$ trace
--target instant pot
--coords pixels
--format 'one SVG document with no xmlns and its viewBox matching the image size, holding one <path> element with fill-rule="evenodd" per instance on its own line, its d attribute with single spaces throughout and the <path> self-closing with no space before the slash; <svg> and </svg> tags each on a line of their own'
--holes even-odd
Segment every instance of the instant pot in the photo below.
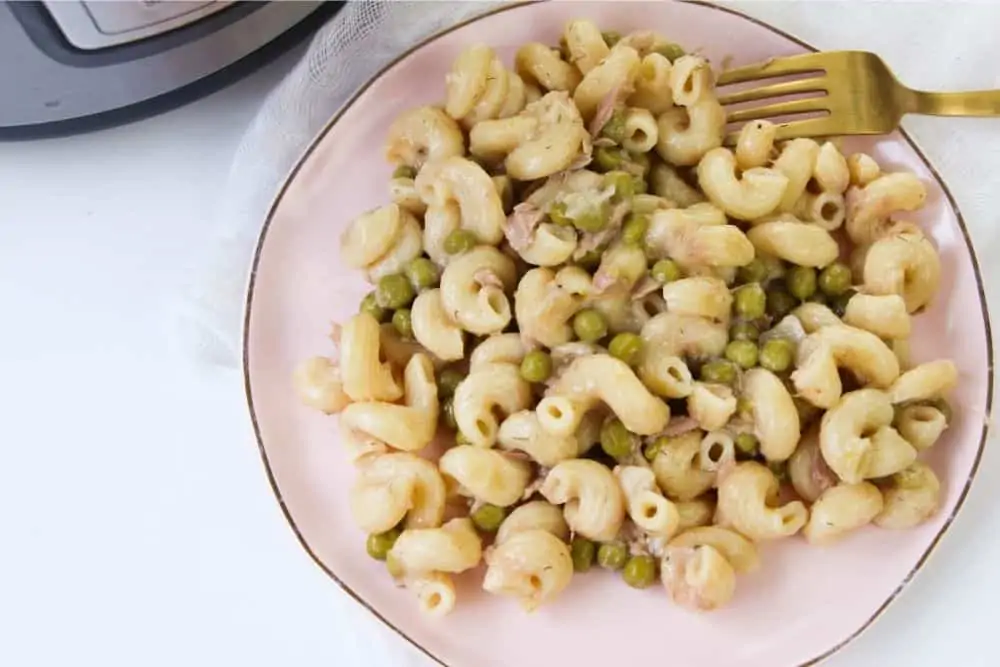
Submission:
<svg viewBox="0 0 1000 667">
<path fill-rule="evenodd" d="M 249 2 L 189 0 L 48 0 L 0 2 L 0 138 L 23 138 L 83 131 L 134 120 L 178 106 L 235 81 L 306 38 L 324 21 L 341 8 L 342 2 L 301 1 Z"/>
</svg>

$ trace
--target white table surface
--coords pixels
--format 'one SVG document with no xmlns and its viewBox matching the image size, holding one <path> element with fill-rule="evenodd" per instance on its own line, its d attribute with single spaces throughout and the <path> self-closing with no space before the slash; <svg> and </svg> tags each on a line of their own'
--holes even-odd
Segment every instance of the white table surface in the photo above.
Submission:
<svg viewBox="0 0 1000 667">
<path fill-rule="evenodd" d="M 323 665 L 380 667 L 342 616 L 356 605 L 337 600 L 338 591 L 298 547 L 267 485 L 247 420 L 239 377 L 230 373 L 192 369 L 172 355 L 167 305 L 207 230 L 232 151 L 263 94 L 288 64 L 287 59 L 241 83 L 185 108 L 139 123 L 86 136 L 0 145 L 0 446 L 4 455 L 0 467 L 0 665 L 99 665 L 103 667 L 235 665 Z M 939 666 L 983 667 L 999 664 L 995 616 L 1000 584 L 1000 456 L 996 447 L 988 451 L 966 507 L 928 565 L 873 629 L 827 663 L 832 667 Z M 953 184 L 961 203 L 963 185 Z"/>
</svg>

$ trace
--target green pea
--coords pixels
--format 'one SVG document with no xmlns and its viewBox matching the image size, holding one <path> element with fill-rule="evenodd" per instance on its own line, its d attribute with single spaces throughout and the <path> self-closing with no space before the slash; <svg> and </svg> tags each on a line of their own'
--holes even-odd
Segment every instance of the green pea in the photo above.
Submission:
<svg viewBox="0 0 1000 667">
<path fill-rule="evenodd" d="M 644 214 L 638 214 L 633 212 L 629 214 L 624 223 L 622 231 L 622 241 L 627 244 L 632 245 L 641 245 L 644 241 L 649 222 L 649 217 Z"/>
<path fill-rule="evenodd" d="M 437 285 L 439 281 L 439 272 L 438 268 L 432 261 L 425 257 L 420 257 L 410 262 L 405 269 L 405 273 L 415 289 L 420 290 L 433 287 Z"/>
<path fill-rule="evenodd" d="M 400 165 L 393 170 L 392 178 L 394 179 L 399 178 L 412 179 L 416 177 L 417 173 L 413 167 L 406 165 Z"/>
<path fill-rule="evenodd" d="M 597 167 L 603 172 L 607 172 L 621 169 L 626 161 L 625 152 L 617 148 L 605 146 L 598 146 L 593 153 L 594 161 Z"/>
<path fill-rule="evenodd" d="M 578 312 L 573 319 L 573 329 L 575 334 L 581 341 L 591 343 L 597 342 L 607 334 L 607 325 L 604 318 L 599 311 L 592 309 L 585 309 Z"/>
<path fill-rule="evenodd" d="M 408 279 L 401 273 L 385 275 L 379 280 L 376 290 L 376 301 L 381 307 L 394 309 L 406 307 L 412 302 L 415 296 L 413 288 Z"/>
<path fill-rule="evenodd" d="M 759 352 L 757 345 L 754 342 L 745 340 L 736 340 L 728 343 L 725 349 L 724 354 L 727 359 L 745 369 L 753 368 L 757 363 Z"/>
<path fill-rule="evenodd" d="M 767 466 L 777 479 L 779 483 L 783 483 L 787 482 L 789 477 L 787 463 L 786 461 L 768 461 Z"/>
<path fill-rule="evenodd" d="M 651 269 L 651 277 L 658 282 L 665 284 L 679 280 L 683 274 L 678 264 L 674 261 L 670 259 L 663 259 L 656 262 Z"/>
<path fill-rule="evenodd" d="M 773 319 L 778 320 L 784 317 L 794 309 L 797 305 L 796 299 L 784 289 L 780 288 L 767 289 L 766 304 L 766 311 Z"/>
<path fill-rule="evenodd" d="M 600 442 L 602 450 L 607 454 L 616 460 L 625 458 L 632 453 L 634 440 L 633 436 L 622 423 L 619 419 L 613 418 L 606 421 L 602 426 L 600 434 Z"/>
<path fill-rule="evenodd" d="M 455 419 L 453 402 L 451 398 L 447 398 L 442 405 L 442 418 L 445 424 L 451 429 L 456 430 L 457 428 L 457 423 Z"/>
<path fill-rule="evenodd" d="M 651 463 L 655 460 L 657 456 L 669 442 L 669 438 L 665 436 L 661 436 L 652 442 L 646 445 L 643 450 L 643 454 L 647 461 Z"/>
<path fill-rule="evenodd" d="M 794 266 L 785 276 L 786 287 L 791 295 L 802 301 L 813 295 L 816 291 L 817 281 L 815 269 L 810 267 L 798 266 Z"/>
<path fill-rule="evenodd" d="M 593 207 L 573 218 L 573 223 L 576 228 L 585 232 L 597 232 L 603 230 L 608 223 L 609 209 L 606 203 L 599 206 Z"/>
<path fill-rule="evenodd" d="M 731 362 L 720 359 L 715 359 L 704 364 L 700 370 L 700 379 L 705 382 L 731 385 L 736 379 L 736 368 Z"/>
<path fill-rule="evenodd" d="M 506 512 L 503 508 L 489 504 L 483 504 L 470 515 L 471 521 L 481 530 L 485 532 L 495 532 L 500 526 L 506 517 Z"/>
<path fill-rule="evenodd" d="M 845 314 L 847 305 L 851 298 L 856 295 L 856 290 L 850 289 L 845 292 L 832 298 L 829 303 L 829 307 L 837 316 L 842 318 Z"/>
<path fill-rule="evenodd" d="M 953 411 L 948 401 L 941 397 L 927 401 L 927 405 L 936 409 L 941 412 L 945 419 L 947 424 L 951 424 L 953 415 Z"/>
<path fill-rule="evenodd" d="M 600 567 L 611 570 L 616 571 L 623 569 L 628 559 L 628 551 L 625 544 L 618 542 L 613 542 L 600 545 L 597 551 L 597 560 Z"/>
<path fill-rule="evenodd" d="M 759 355 L 759 364 L 764 368 L 775 373 L 780 373 L 785 371 L 791 366 L 793 359 L 793 347 L 791 343 L 785 339 L 775 338 L 767 341 L 761 348 Z"/>
<path fill-rule="evenodd" d="M 575 571 L 581 573 L 589 571 L 593 565 L 596 555 L 597 547 L 595 543 L 585 538 L 579 537 L 575 537 L 572 541 L 570 546 L 571 556 Z"/>
<path fill-rule="evenodd" d="M 605 187 L 613 187 L 615 195 L 619 198 L 627 200 L 631 198 L 635 195 L 633 176 L 627 172 L 623 171 L 612 171 L 605 174 L 603 181 Z"/>
<path fill-rule="evenodd" d="M 549 206 L 548 214 L 550 221 L 555 224 L 562 226 L 572 226 L 574 221 L 566 215 L 566 206 L 565 202 L 554 202 Z"/>
<path fill-rule="evenodd" d="M 673 43 L 668 43 L 663 45 L 656 47 L 655 52 L 660 54 L 672 62 L 686 53 L 680 45 Z"/>
<path fill-rule="evenodd" d="M 847 292 L 850 288 L 852 280 L 852 276 L 850 268 L 846 265 L 840 262 L 836 262 L 824 268 L 819 275 L 818 282 L 819 289 L 824 293 L 830 296 L 837 296 Z"/>
<path fill-rule="evenodd" d="M 602 257 L 602 252 L 598 248 L 587 252 L 575 262 L 580 266 L 590 271 L 594 271 L 599 267 Z"/>
<path fill-rule="evenodd" d="M 753 411 L 753 403 L 747 397 L 740 396 L 737 400 L 737 404 L 736 415 L 741 418 L 746 419 L 753 419 L 754 414 Z"/>
<path fill-rule="evenodd" d="M 455 229 L 445 238 L 443 246 L 446 253 L 453 255 L 460 254 L 471 250 L 477 245 L 478 240 L 473 232 L 462 229 Z"/>
<path fill-rule="evenodd" d="M 741 322 L 733 325 L 730 329 L 729 336 L 731 340 L 740 341 L 740 340 L 755 341 L 760 337 L 760 332 L 757 326 L 749 322 Z"/>
<path fill-rule="evenodd" d="M 529 382 L 536 383 L 541 383 L 548 379 L 551 374 L 552 368 L 552 361 L 549 354 L 541 350 L 532 350 L 525 355 L 520 365 L 520 374 L 523 379 Z"/>
<path fill-rule="evenodd" d="M 755 258 L 748 264 L 737 269 L 737 280 L 741 283 L 760 283 L 765 281 L 769 276 L 767 264 L 761 258 Z"/>
<path fill-rule="evenodd" d="M 652 556 L 646 555 L 638 555 L 630 558 L 627 562 L 622 573 L 623 579 L 627 585 L 633 588 L 640 589 L 648 588 L 655 582 L 657 574 L 656 562 Z"/>
<path fill-rule="evenodd" d="M 446 368 L 441 371 L 437 381 L 439 398 L 448 398 L 454 395 L 455 391 L 464 378 L 464 374 L 459 370 L 452 368 Z"/>
<path fill-rule="evenodd" d="M 734 440 L 734 443 L 739 452 L 748 457 L 752 457 L 758 452 L 759 446 L 759 441 L 757 437 L 751 433 L 747 432 L 743 432 L 738 434 Z"/>
<path fill-rule="evenodd" d="M 407 308 L 400 308 L 394 312 L 392 319 L 392 323 L 394 327 L 401 336 L 405 338 L 412 338 L 413 334 L 411 310 Z"/>
<path fill-rule="evenodd" d="M 395 529 L 382 533 L 369 535 L 366 542 L 366 549 L 369 556 L 376 560 L 385 561 L 389 553 L 399 536 L 400 532 Z"/>
<path fill-rule="evenodd" d="M 625 117 L 622 110 L 616 109 L 601 130 L 601 135 L 613 141 L 620 145 L 625 137 L 626 130 L 625 125 Z"/>
<path fill-rule="evenodd" d="M 362 299 L 359 309 L 360 312 L 369 314 L 381 323 L 387 319 L 389 312 L 378 304 L 375 292 L 371 292 Z"/>
<path fill-rule="evenodd" d="M 646 194 L 648 191 L 648 185 L 644 177 L 639 175 L 632 175 L 632 187 L 634 192 L 638 194 Z"/>
<path fill-rule="evenodd" d="M 622 37 L 621 34 L 616 31 L 605 31 L 601 33 L 602 37 L 609 48 L 613 47 L 616 44 L 620 41 Z"/>
<path fill-rule="evenodd" d="M 619 359 L 627 364 L 632 365 L 636 362 L 642 347 L 642 339 L 637 335 L 633 333 L 624 332 L 616 335 L 611 341 L 608 349 L 611 356 Z"/>
<path fill-rule="evenodd" d="M 755 319 L 761 317 L 765 314 L 766 304 L 766 295 L 764 290 L 759 283 L 751 283 L 737 289 L 734 296 L 734 307 L 736 314 L 748 319 Z"/>
</svg>

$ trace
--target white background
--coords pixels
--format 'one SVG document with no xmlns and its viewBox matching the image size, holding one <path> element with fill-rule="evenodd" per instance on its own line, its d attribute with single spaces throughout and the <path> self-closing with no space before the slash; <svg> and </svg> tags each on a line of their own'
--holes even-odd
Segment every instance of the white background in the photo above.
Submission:
<svg viewBox="0 0 1000 667">
<path fill-rule="evenodd" d="M 231 372 L 192 368 L 172 354 L 168 303 L 205 238 L 235 144 L 263 95 L 289 64 L 288 58 L 238 85 L 188 107 L 134 125 L 74 138 L 0 145 L 0 473 L 0 665 L 203 666 L 220 664 L 372 666 L 380 654 L 344 619 L 352 608 L 296 544 L 268 488 L 247 421 L 239 376 Z M 998 664 L 995 612 L 1000 586 L 1000 512 L 996 512 L 1000 454 L 988 451 L 966 508 L 923 572 L 873 629 L 828 663 L 832 667 L 939 666 L 985 667 Z M 1000 171 L 984 172 L 983 152 L 1000 150 L 1000 124 L 987 136 L 983 124 L 962 126 L 981 133 L 934 134 L 931 120 L 911 124 L 941 167 L 963 206 L 986 212 L 969 220 L 989 276 L 997 276 L 992 242 L 998 207 L 983 206 L 982 196 L 999 202 Z M 936 25 L 911 20 L 907 39 L 941 57 L 943 45 Z M 990 74 L 951 67 L 953 85 L 998 85 L 995 60 Z M 899 62 L 899 69 L 918 85 L 939 86 L 917 62 Z M 943 159 L 957 145 L 970 160 Z"/>
</svg>

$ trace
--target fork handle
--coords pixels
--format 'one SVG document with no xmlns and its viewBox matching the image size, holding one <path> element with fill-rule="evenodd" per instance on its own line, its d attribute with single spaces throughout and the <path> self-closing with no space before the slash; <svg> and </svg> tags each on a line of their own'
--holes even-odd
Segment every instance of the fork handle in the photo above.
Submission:
<svg viewBox="0 0 1000 667">
<path fill-rule="evenodd" d="M 1000 116 L 1000 90 L 983 90 L 964 92 L 943 92 L 913 91 L 908 110 L 912 113 L 943 116 Z"/>
</svg>

